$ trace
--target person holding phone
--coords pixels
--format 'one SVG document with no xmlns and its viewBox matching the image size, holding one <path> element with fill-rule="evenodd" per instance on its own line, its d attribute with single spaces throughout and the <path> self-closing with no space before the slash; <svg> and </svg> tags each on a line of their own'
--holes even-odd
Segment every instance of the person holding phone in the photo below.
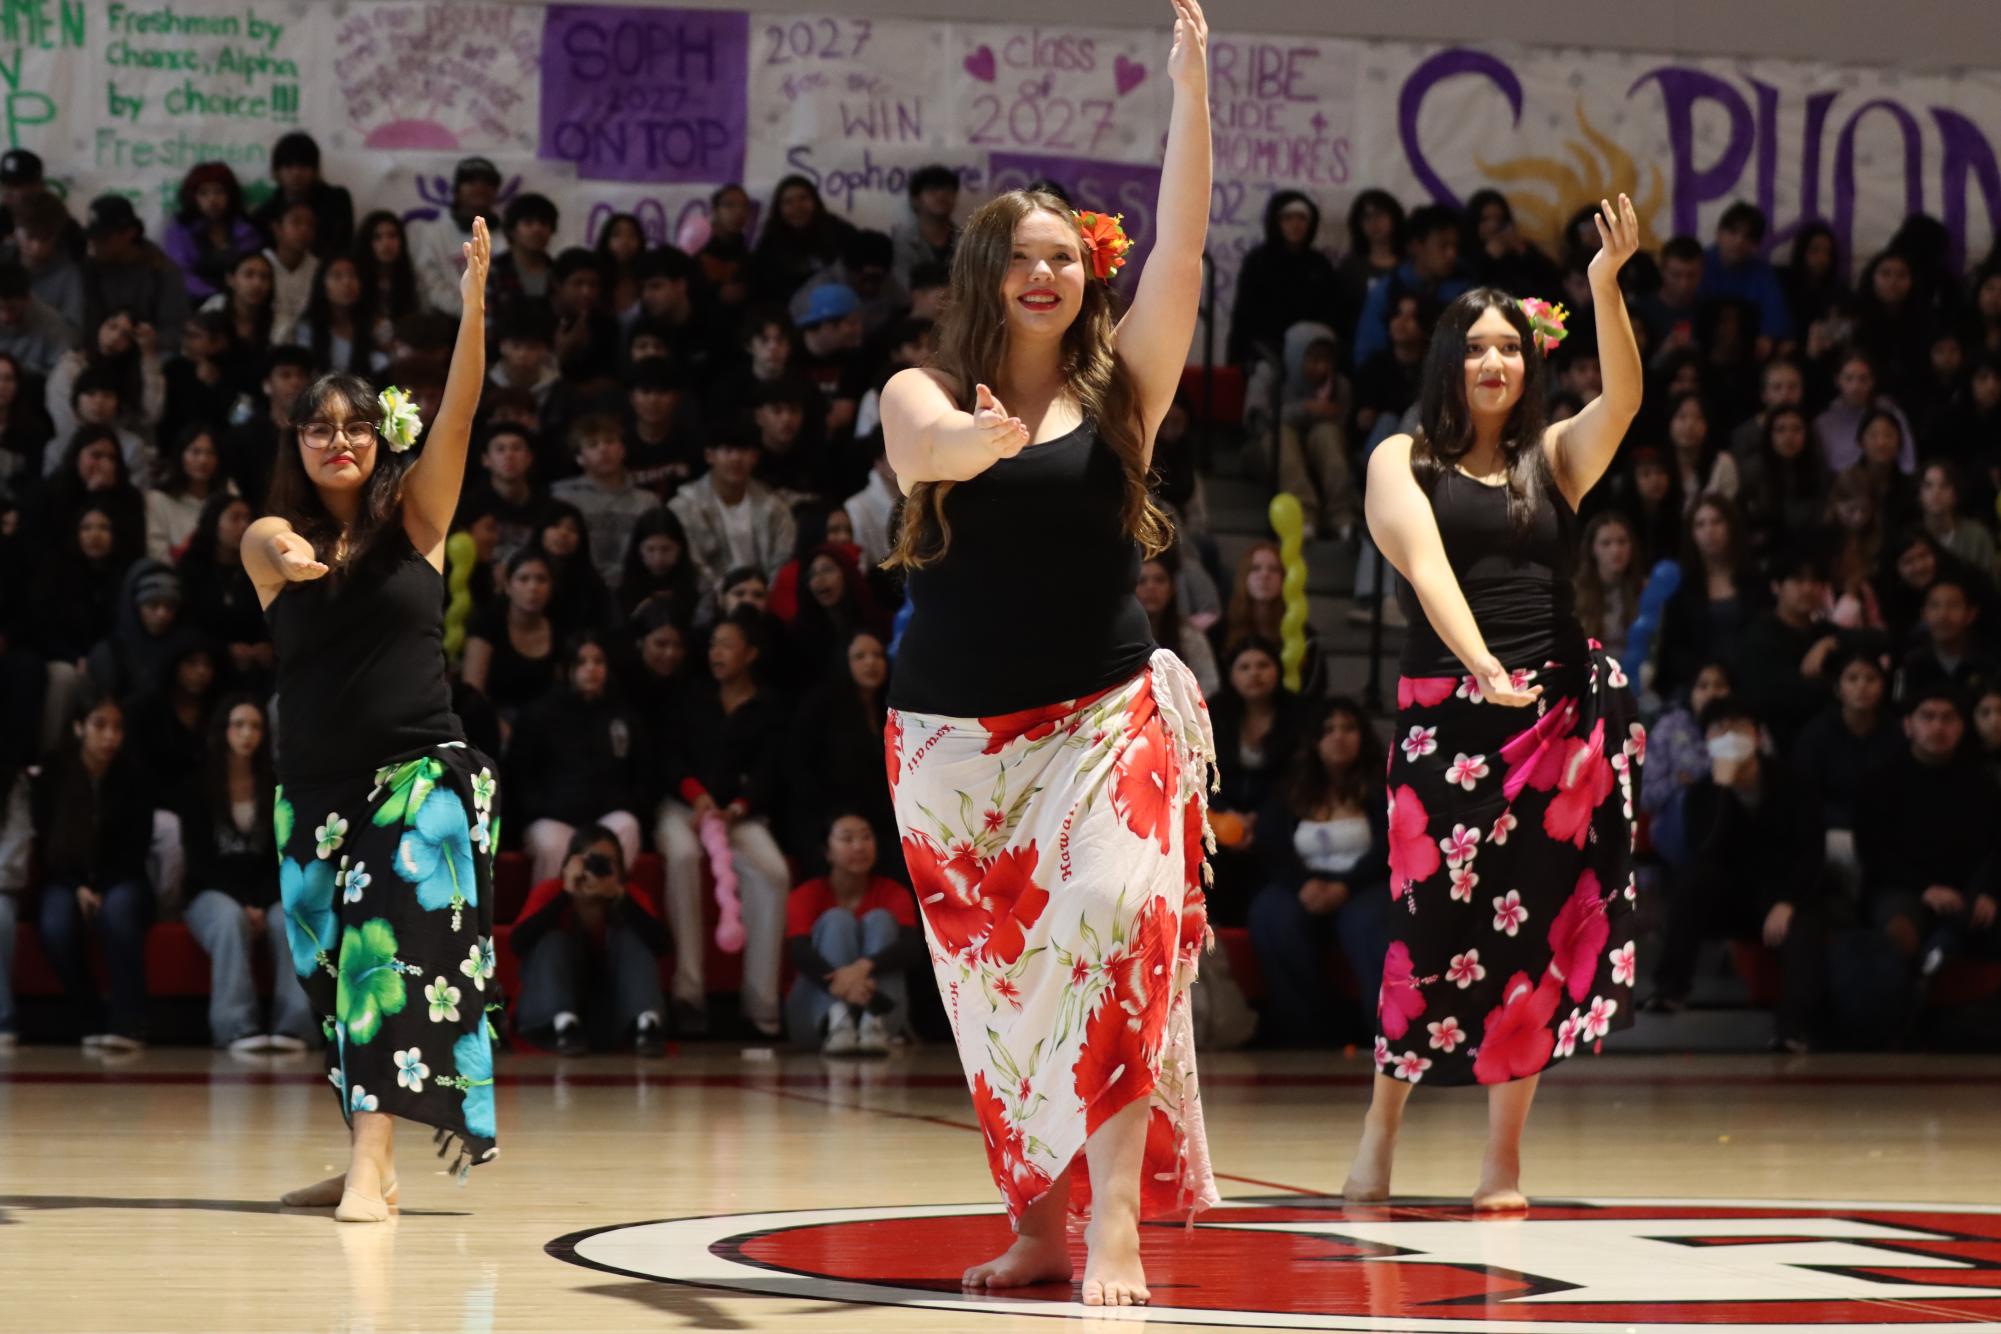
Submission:
<svg viewBox="0 0 2001 1334">
<path fill-rule="evenodd" d="M 552 1045 L 560 1056 L 570 1057 L 628 1047 L 647 1057 L 664 1054 L 664 999 L 657 961 L 668 949 L 668 934 L 657 905 L 645 891 L 627 881 L 627 866 L 619 834 L 600 824 L 575 831 L 558 874 L 534 886 L 513 926 L 509 943 L 521 964 L 522 987 L 516 1014 L 516 1030 L 533 1041 Z"/>
</svg>

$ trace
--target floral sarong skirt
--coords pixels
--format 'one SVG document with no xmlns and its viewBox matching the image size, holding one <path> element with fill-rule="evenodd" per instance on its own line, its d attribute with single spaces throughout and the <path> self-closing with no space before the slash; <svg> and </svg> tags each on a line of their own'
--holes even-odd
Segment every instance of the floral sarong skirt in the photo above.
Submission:
<svg viewBox="0 0 2001 1334">
<path fill-rule="evenodd" d="M 328 1076 L 345 1120 L 358 1111 L 382 1112 L 434 1127 L 439 1151 L 459 1173 L 497 1154 L 491 1011 L 500 1010 L 492 930 L 492 854 L 498 838 L 496 764 L 462 742 L 446 742 L 347 781 L 284 783 L 275 804 L 281 889 L 293 964 L 326 1034 Z"/>
<path fill-rule="evenodd" d="M 1200 1109 L 1189 994 L 1208 935 L 1204 892 L 1207 792 L 1215 754 L 1207 710 L 1191 673 L 1173 654 L 1159 649 L 1139 675 L 1098 695 L 992 718 L 951 717 L 891 711 L 885 732 L 896 814 L 938 985 L 948 1011 L 995 1177 L 1012 1221 L 1048 1191 L 1104 1121 L 1139 1099 L 1150 1105 L 1140 1197 L 1145 1217 L 1186 1216 L 1217 1202 Z M 1088 1208 L 1088 1173 L 1071 1173 L 1071 1205 Z"/>
<path fill-rule="evenodd" d="M 1389 774 L 1390 936 L 1378 1006 L 1377 1069 L 1413 1083 L 1492 1084 L 1523 1078 L 1631 1023 L 1635 958 L 1634 807 L 1646 739 L 1621 667 L 1593 640 L 1583 662 L 1514 673 L 1545 688 L 1535 706 L 1518 708 L 1487 703 L 1472 677 L 1401 678 Z"/>
</svg>

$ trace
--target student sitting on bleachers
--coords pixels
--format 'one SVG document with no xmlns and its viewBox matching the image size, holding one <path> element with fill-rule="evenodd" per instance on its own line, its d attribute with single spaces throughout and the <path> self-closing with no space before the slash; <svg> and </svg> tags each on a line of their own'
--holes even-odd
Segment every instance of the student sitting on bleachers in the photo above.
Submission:
<svg viewBox="0 0 2001 1334">
<path fill-rule="evenodd" d="M 620 837 L 602 825 L 579 828 L 570 840 L 559 874 L 534 885 L 508 939 L 522 967 L 522 988 L 515 1012 L 516 1027 L 532 1040 L 552 1042 L 560 1056 L 574 1056 L 631 1045 L 643 1056 L 664 1054 L 663 999 L 657 959 L 668 950 L 667 931 L 650 896 L 629 881 Z"/>
</svg>

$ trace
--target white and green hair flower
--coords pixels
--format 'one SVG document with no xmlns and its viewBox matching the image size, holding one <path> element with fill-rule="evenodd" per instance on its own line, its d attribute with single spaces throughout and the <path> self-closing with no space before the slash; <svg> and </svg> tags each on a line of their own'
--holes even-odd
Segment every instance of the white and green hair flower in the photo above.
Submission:
<svg viewBox="0 0 2001 1334">
<path fill-rule="evenodd" d="M 412 447 L 417 440 L 422 424 L 417 405 L 407 391 L 392 385 L 382 390 L 377 401 L 382 413 L 377 430 L 382 439 L 392 451 L 400 453 Z"/>
</svg>

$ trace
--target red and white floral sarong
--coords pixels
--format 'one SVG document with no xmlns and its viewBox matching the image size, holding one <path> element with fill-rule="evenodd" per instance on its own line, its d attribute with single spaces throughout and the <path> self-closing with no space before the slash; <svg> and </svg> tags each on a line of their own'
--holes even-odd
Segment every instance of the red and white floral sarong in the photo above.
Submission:
<svg viewBox="0 0 2001 1334">
<path fill-rule="evenodd" d="M 895 809 L 936 976 L 968 1078 L 993 1173 L 1014 1222 L 1078 1156 L 1089 1134 L 1137 1098 L 1151 1100 L 1140 1196 L 1145 1217 L 1187 1215 L 1217 1202 L 1200 1109 L 1188 991 L 1209 934 L 1204 893 L 1207 789 L 1215 755 L 1208 713 L 1193 675 L 1171 652 L 1157 650 L 1146 671 L 1098 695 L 987 719 L 890 711 L 885 738 Z M 1087 1172 L 1072 1172 L 1072 1205 L 1088 1207 Z"/>
</svg>

